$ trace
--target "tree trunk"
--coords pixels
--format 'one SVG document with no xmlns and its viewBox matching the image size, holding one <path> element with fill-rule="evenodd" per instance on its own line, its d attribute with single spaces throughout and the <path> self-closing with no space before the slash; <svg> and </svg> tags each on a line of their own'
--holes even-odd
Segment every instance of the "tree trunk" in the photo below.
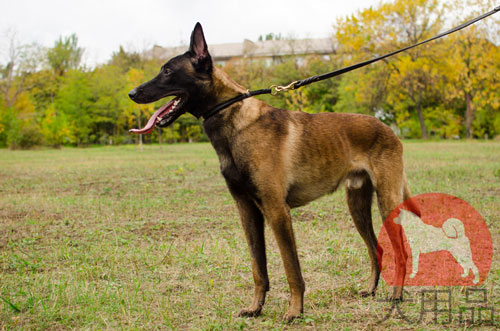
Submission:
<svg viewBox="0 0 500 331">
<path fill-rule="evenodd" d="M 474 110 L 472 104 L 472 97 L 470 92 L 465 92 L 466 104 L 465 124 L 466 128 L 466 138 L 472 138 L 472 124 L 474 120 Z"/>
<path fill-rule="evenodd" d="M 428 134 L 427 130 L 423 116 L 421 107 L 422 95 L 421 97 L 421 92 L 419 89 L 419 94 L 418 99 L 416 105 L 416 110 L 418 115 L 421 131 L 422 139 L 428 139 Z"/>
<path fill-rule="evenodd" d="M 7 108 L 12 107 L 14 103 L 14 99 L 13 101 L 10 96 L 10 92 L 12 85 L 14 77 L 13 72 L 14 63 L 10 61 L 7 65 L 7 82 L 4 94 L 5 94 L 5 99 L 7 106 Z"/>
</svg>

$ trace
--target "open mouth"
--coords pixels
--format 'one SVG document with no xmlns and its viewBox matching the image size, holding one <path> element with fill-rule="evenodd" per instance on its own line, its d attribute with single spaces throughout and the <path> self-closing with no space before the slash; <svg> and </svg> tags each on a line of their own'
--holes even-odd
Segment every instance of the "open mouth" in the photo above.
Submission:
<svg viewBox="0 0 500 331">
<path fill-rule="evenodd" d="M 150 118 L 145 126 L 141 129 L 130 129 L 129 132 L 139 134 L 148 134 L 153 130 L 155 126 L 162 127 L 166 127 L 171 124 L 180 116 L 186 111 L 181 110 L 184 103 L 181 97 L 176 97 L 163 106 L 158 109 Z"/>
</svg>

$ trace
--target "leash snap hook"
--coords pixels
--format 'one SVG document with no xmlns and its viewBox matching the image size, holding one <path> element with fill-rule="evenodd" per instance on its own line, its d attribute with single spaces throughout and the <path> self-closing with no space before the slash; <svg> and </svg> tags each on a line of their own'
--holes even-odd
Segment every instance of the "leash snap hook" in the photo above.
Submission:
<svg viewBox="0 0 500 331">
<path fill-rule="evenodd" d="M 285 86 L 271 85 L 270 87 L 271 91 L 271 95 L 276 95 L 281 92 L 284 92 L 295 89 L 295 85 L 299 82 L 297 81 L 293 81 L 293 82 Z"/>
</svg>

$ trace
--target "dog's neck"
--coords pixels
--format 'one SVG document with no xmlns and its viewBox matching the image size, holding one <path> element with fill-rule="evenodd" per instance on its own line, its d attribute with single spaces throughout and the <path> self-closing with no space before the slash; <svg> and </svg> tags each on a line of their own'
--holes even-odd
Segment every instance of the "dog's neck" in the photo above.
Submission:
<svg viewBox="0 0 500 331">
<path fill-rule="evenodd" d="M 246 92 L 246 89 L 231 79 L 228 74 L 218 67 L 214 67 L 212 78 L 213 78 L 214 92 L 219 103 L 221 103 L 238 95 Z"/>
<path fill-rule="evenodd" d="M 213 92 L 218 104 L 222 103 L 243 93 L 246 93 L 248 90 L 231 79 L 228 74 L 218 67 L 214 67 L 212 78 L 213 80 Z M 249 98 L 230 106 L 223 111 L 222 117 L 227 120 L 229 116 L 237 118 L 243 116 L 246 118 L 246 123 L 251 122 L 252 118 L 255 118 L 261 115 L 262 110 L 268 107 L 263 107 L 266 103 L 254 98 Z"/>
<path fill-rule="evenodd" d="M 251 125 L 264 112 L 270 108 L 267 104 L 255 98 L 249 98 L 231 105 L 209 119 L 203 122 L 204 130 L 217 151 L 220 152 L 221 146 L 221 141 L 226 141 L 222 145 L 226 146 L 235 132 L 242 130 L 246 126 Z M 246 89 L 234 81 L 220 68 L 215 67 L 212 75 L 213 89 L 212 96 L 219 104 L 248 91 Z M 221 148 L 225 150 L 225 147 Z"/>
</svg>

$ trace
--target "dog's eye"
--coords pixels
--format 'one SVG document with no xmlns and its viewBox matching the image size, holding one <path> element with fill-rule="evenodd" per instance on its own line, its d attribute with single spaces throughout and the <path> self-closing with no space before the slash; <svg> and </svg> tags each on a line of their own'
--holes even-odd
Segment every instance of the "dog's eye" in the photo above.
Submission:
<svg viewBox="0 0 500 331">
<path fill-rule="evenodd" d="M 172 73 L 172 70 L 171 69 L 167 67 L 163 67 L 162 70 L 163 73 L 167 75 L 168 75 Z"/>
</svg>

